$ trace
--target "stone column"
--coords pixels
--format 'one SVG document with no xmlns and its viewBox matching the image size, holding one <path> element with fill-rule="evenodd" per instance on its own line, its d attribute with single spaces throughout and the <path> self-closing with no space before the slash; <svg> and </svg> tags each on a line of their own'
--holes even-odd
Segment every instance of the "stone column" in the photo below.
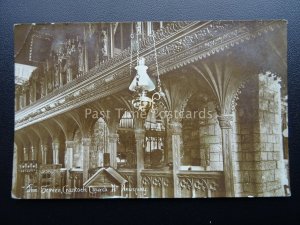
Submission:
<svg viewBox="0 0 300 225">
<path fill-rule="evenodd" d="M 123 23 L 121 23 L 119 24 L 120 28 L 120 33 L 121 45 L 121 49 L 123 52 L 124 48 L 124 40 L 123 27 Z"/>
<path fill-rule="evenodd" d="M 53 164 L 59 164 L 59 142 L 58 140 L 54 140 L 52 144 L 53 152 Z"/>
<path fill-rule="evenodd" d="M 36 149 L 33 145 L 31 148 L 31 156 L 30 160 L 36 160 Z"/>
<path fill-rule="evenodd" d="M 152 22 L 147 22 L 147 36 L 150 36 L 152 34 L 153 26 Z"/>
<path fill-rule="evenodd" d="M 34 101 L 34 91 L 33 84 L 31 84 L 31 86 L 29 88 L 29 105 L 31 105 Z"/>
<path fill-rule="evenodd" d="M 23 90 L 22 94 L 23 98 L 22 96 L 23 99 L 22 104 L 22 108 L 26 107 L 27 105 L 27 96 L 28 86 L 23 87 L 23 88 L 22 92 Z M 29 96 L 30 98 L 30 95 Z"/>
<path fill-rule="evenodd" d="M 231 115 L 219 115 L 218 118 L 219 124 L 221 129 L 222 141 L 223 164 L 224 177 L 225 185 L 226 197 L 234 197 L 235 195 L 234 186 L 233 173 L 232 152 L 232 126 L 231 122 L 233 121 L 233 116 Z"/>
<path fill-rule="evenodd" d="M 117 155 L 117 146 L 118 138 L 118 134 L 111 134 L 107 137 L 109 138 L 109 144 L 110 160 L 110 166 L 116 169 L 117 167 L 117 159 L 116 161 Z"/>
<path fill-rule="evenodd" d="M 15 111 L 18 111 L 20 108 L 20 97 L 19 93 L 15 93 Z"/>
<path fill-rule="evenodd" d="M 165 163 L 168 163 L 173 162 L 172 147 L 172 134 L 171 130 L 169 126 L 167 126 L 166 142 L 165 149 Z"/>
<path fill-rule="evenodd" d="M 139 129 L 135 129 L 136 151 L 137 163 L 137 188 L 141 188 L 143 187 L 142 182 L 142 178 L 141 173 L 144 168 L 144 149 L 143 144 L 144 146 L 145 130 L 142 128 L 137 128 Z M 137 197 L 139 198 L 143 198 L 143 192 L 139 191 Z"/>
<path fill-rule="evenodd" d="M 24 178 L 23 174 L 22 174 L 18 171 L 18 167 L 19 167 L 21 161 L 22 161 L 20 157 L 20 146 L 16 145 L 18 146 L 14 147 L 14 156 L 13 167 L 13 178 L 12 189 L 12 193 L 15 197 L 20 198 L 22 198 L 22 188 L 24 184 Z"/>
<path fill-rule="evenodd" d="M 83 183 L 88 180 L 89 161 L 89 150 L 90 152 L 91 139 L 89 138 L 82 138 L 82 142 L 83 158 Z"/>
<path fill-rule="evenodd" d="M 59 72 L 60 70 L 59 75 L 59 87 L 62 87 L 63 85 L 63 76 L 61 70 L 62 72 L 61 65 L 60 63 L 60 68 Z"/>
<path fill-rule="evenodd" d="M 44 89 L 45 97 L 48 93 L 48 77 L 49 75 L 50 77 L 51 73 L 49 73 L 45 76 L 43 86 L 44 84 Z"/>
<path fill-rule="evenodd" d="M 172 137 L 172 146 L 173 166 L 173 171 L 174 191 L 174 197 L 177 198 L 181 196 L 179 184 L 178 173 L 180 169 L 181 163 L 182 151 L 181 153 L 182 145 L 182 124 L 179 122 L 175 121 L 170 123 L 170 129 Z"/>
<path fill-rule="evenodd" d="M 29 159 L 29 148 L 28 147 L 24 147 L 23 150 L 23 161 L 28 161 Z"/>
<path fill-rule="evenodd" d="M 114 27 L 113 25 L 115 24 L 111 23 L 110 24 L 110 57 L 111 59 L 114 55 Z"/>
<path fill-rule="evenodd" d="M 44 86 L 45 78 L 43 77 L 41 77 L 39 82 L 40 84 L 40 98 L 43 98 L 45 95 L 45 84 Z"/>
<path fill-rule="evenodd" d="M 29 159 L 29 149 L 28 147 L 24 147 L 23 150 L 23 161 L 28 161 Z M 26 187 L 28 186 L 29 182 L 29 175 L 25 174 L 24 175 L 24 180 L 23 185 L 24 183 L 24 188 Z M 25 198 L 27 198 L 27 193 L 25 189 L 24 189 L 23 196 Z"/>
<path fill-rule="evenodd" d="M 71 168 L 72 170 L 73 164 L 73 155 L 74 141 L 66 141 L 66 149 L 65 162 L 65 166 L 67 170 L 67 183 L 69 187 L 71 187 L 70 170 Z"/>
<path fill-rule="evenodd" d="M 237 134 L 240 139 L 238 145 L 238 150 L 236 154 L 238 161 L 233 163 L 238 165 L 236 184 L 235 190 L 236 194 L 243 196 L 283 196 L 284 194 L 284 184 L 288 185 L 288 178 L 284 171 L 282 136 L 281 87 L 279 80 L 274 79 L 274 74 L 267 72 L 264 74 L 260 74 L 256 77 L 248 84 L 251 90 L 256 90 L 252 93 L 241 93 L 240 100 L 240 104 L 237 115 L 238 123 L 239 128 Z M 250 113 L 248 109 L 253 109 Z"/>
<path fill-rule="evenodd" d="M 29 90 L 30 94 L 30 104 L 34 103 L 36 100 L 36 80 L 34 79 L 33 78 L 30 84 Z"/>
<path fill-rule="evenodd" d="M 47 164 L 47 160 L 48 146 L 46 144 L 42 144 L 41 147 L 42 164 L 44 165 Z"/>
<path fill-rule="evenodd" d="M 161 30 L 164 26 L 163 27 L 163 23 L 164 22 L 160 21 L 160 28 Z"/>
<path fill-rule="evenodd" d="M 86 27 L 84 27 L 84 47 L 83 45 L 84 49 L 84 72 L 87 72 L 89 70 L 88 61 L 88 54 L 87 43 L 87 39 L 88 33 L 87 35 Z"/>
<path fill-rule="evenodd" d="M 24 108 L 24 104 L 25 106 L 24 102 L 25 100 L 24 99 L 24 95 L 22 92 L 19 97 L 20 99 L 20 103 L 19 107 L 20 105 L 19 109 L 20 109 Z"/>
</svg>

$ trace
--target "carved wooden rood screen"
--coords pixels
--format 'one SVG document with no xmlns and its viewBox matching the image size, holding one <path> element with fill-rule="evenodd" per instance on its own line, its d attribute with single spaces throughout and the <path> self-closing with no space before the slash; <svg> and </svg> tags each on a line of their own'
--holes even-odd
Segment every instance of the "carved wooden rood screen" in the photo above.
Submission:
<svg viewBox="0 0 300 225">
<path fill-rule="evenodd" d="M 22 24 L 15 27 L 16 36 L 15 73 L 15 123 L 14 170 L 12 196 L 16 198 L 36 199 L 69 198 L 194 198 L 264 196 L 289 196 L 287 128 L 287 104 L 286 21 L 265 21 L 216 21 L 103 23 L 49 24 Z M 151 102 L 150 108 L 136 108 L 135 99 L 140 99 L 139 105 Z M 129 89 L 133 80 L 135 94 Z M 144 68 L 145 77 L 141 76 L 140 68 Z M 157 99 L 149 99 L 157 94 Z M 151 89 L 147 93 L 143 88 Z"/>
</svg>

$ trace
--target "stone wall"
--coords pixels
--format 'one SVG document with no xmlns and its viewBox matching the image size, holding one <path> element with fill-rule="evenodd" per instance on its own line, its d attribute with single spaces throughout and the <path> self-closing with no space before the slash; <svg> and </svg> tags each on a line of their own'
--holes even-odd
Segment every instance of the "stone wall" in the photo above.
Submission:
<svg viewBox="0 0 300 225">
<path fill-rule="evenodd" d="M 220 127 L 217 121 L 217 114 L 215 110 L 215 106 L 212 101 L 207 103 L 203 104 L 196 119 L 183 120 L 183 138 L 184 152 L 182 161 L 182 165 L 187 166 L 197 166 L 204 170 L 213 171 L 222 171 L 223 169 L 222 147 L 221 138 L 221 132 Z"/>
<path fill-rule="evenodd" d="M 205 119 L 201 120 L 200 121 L 199 135 L 200 143 L 200 151 L 202 162 L 202 164 L 207 166 L 206 169 L 213 171 L 222 171 L 223 169 L 222 143 L 221 136 L 221 130 L 219 125 L 217 121 L 217 114 L 215 110 L 215 106 L 212 101 L 207 104 L 207 112 L 211 112 L 210 114 L 211 116 L 207 115 Z M 206 163 L 202 161 L 206 159 Z"/>
<path fill-rule="evenodd" d="M 248 83 L 240 98 L 235 116 L 236 120 L 233 131 L 233 161 L 235 173 L 235 191 L 237 196 L 277 196 L 284 195 L 282 181 L 284 175 L 283 171 L 283 153 L 281 129 L 281 110 L 280 85 L 277 80 L 267 74 L 259 74 L 257 78 Z"/>
</svg>

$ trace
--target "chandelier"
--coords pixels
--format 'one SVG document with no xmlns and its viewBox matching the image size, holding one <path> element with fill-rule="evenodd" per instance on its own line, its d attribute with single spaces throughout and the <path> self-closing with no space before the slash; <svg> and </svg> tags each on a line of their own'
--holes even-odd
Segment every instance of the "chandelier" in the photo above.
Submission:
<svg viewBox="0 0 300 225">
<path fill-rule="evenodd" d="M 157 55 L 154 32 L 152 32 L 154 52 L 157 76 L 157 88 L 147 73 L 148 68 L 145 64 L 145 57 L 139 57 L 139 46 L 141 35 L 141 28 L 140 23 L 137 23 L 136 35 L 132 34 L 131 35 L 131 49 L 130 72 L 131 75 L 132 59 L 133 45 L 135 44 L 136 48 L 137 56 L 136 60 L 137 66 L 135 67 L 136 73 L 134 78 L 129 87 L 129 90 L 133 92 L 133 97 L 132 104 L 135 109 L 139 111 L 146 112 L 150 109 L 155 110 L 157 103 L 164 94 L 162 90 L 158 66 Z M 134 40 L 135 35 L 136 37 L 136 44 Z"/>
</svg>

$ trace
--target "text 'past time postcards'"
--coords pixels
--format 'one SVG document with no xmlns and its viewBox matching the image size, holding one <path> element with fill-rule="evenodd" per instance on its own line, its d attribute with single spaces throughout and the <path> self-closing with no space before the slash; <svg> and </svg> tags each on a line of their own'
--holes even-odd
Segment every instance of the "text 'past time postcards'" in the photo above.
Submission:
<svg viewBox="0 0 300 225">
<path fill-rule="evenodd" d="M 15 128 L 12 197 L 20 199 L 124 198 L 193 198 L 290 196 L 288 148 L 287 65 L 287 22 L 283 20 L 262 21 L 200 21 L 178 22 L 59 23 L 37 24 L 16 24 L 14 28 L 15 44 Z"/>
</svg>

